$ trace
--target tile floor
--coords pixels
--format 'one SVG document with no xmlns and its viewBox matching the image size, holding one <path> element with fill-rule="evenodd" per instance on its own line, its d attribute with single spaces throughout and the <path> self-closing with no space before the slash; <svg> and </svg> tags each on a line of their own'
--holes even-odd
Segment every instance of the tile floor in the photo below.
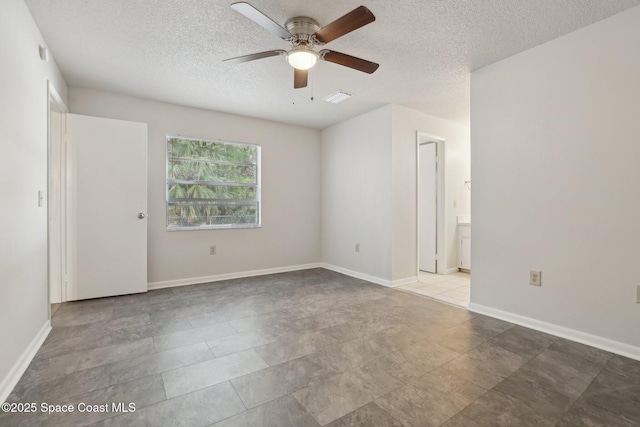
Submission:
<svg viewBox="0 0 640 427">
<path fill-rule="evenodd" d="M 401 286 L 397 288 L 403 290 L 432 298 L 433 299 L 465 308 L 468 307 L 470 299 L 470 274 L 461 272 L 444 275 L 432 274 L 421 271 L 417 282 Z"/>
<path fill-rule="evenodd" d="M 9 398 L 9 402 L 36 403 L 38 409 L 32 413 L 0 413 L 1 426 L 278 426 L 449 426 L 640 426 L 640 362 L 484 316 L 406 292 L 385 288 L 322 269 L 303 271 L 148 292 L 141 294 L 62 304 L 53 318 L 53 330 Z M 74 405 L 75 412 L 46 414 L 40 410 L 43 402 L 49 405 Z M 135 412 L 121 411 L 135 403 Z"/>
</svg>

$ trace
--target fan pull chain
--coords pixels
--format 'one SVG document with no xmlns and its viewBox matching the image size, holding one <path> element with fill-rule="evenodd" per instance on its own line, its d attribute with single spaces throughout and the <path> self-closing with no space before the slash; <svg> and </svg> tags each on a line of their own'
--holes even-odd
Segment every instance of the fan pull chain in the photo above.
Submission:
<svg viewBox="0 0 640 427">
<path fill-rule="evenodd" d="M 310 74 L 311 79 L 310 77 L 311 83 L 310 81 L 311 91 L 311 95 L 310 100 L 313 101 L 314 101 L 314 97 L 315 87 L 314 83 L 315 81 L 315 72 L 312 71 Z"/>
</svg>

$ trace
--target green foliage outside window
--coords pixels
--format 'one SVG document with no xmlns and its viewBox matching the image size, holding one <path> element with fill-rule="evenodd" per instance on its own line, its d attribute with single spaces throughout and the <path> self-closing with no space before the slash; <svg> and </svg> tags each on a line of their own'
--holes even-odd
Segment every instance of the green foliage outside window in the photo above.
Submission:
<svg viewBox="0 0 640 427">
<path fill-rule="evenodd" d="M 167 137 L 167 229 L 174 229 L 242 227 L 259 225 L 260 206 L 259 169 L 260 147 L 252 145 L 200 140 L 178 137 Z"/>
</svg>

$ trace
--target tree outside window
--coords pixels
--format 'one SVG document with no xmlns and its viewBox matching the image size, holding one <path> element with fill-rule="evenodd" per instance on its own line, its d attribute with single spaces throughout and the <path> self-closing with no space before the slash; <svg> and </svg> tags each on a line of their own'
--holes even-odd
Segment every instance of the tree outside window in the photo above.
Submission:
<svg viewBox="0 0 640 427">
<path fill-rule="evenodd" d="M 174 136 L 167 136 L 167 230 L 174 230 L 221 228 L 243 228 L 260 226 L 260 147 L 255 145 L 217 141 L 212 141 Z"/>
</svg>

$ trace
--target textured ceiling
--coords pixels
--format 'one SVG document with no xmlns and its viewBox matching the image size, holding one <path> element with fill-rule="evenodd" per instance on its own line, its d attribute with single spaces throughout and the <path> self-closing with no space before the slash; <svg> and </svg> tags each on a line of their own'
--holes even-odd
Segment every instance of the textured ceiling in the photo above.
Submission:
<svg viewBox="0 0 640 427">
<path fill-rule="evenodd" d="M 184 105 L 321 128 L 334 124 L 387 103 L 397 103 L 435 116 L 462 123 L 469 123 L 469 72 L 570 32 L 639 4 L 640 0 L 348 0 L 341 1 L 249 0 L 252 5 L 282 25 L 289 18 L 302 15 L 311 17 L 325 25 L 362 4 L 374 13 L 376 21 L 326 45 L 328 49 L 349 54 L 379 63 L 379 70 L 371 75 L 322 61 L 311 71 L 308 88 L 293 90 L 293 70 L 281 56 L 236 65 L 222 64 L 223 59 L 268 50 L 288 48 L 288 44 L 230 8 L 231 0 L 25 0 L 37 24 L 70 86 L 91 88 Z M 353 93 L 354 97 L 338 105 L 323 102 L 325 96 L 340 89 Z"/>
</svg>

